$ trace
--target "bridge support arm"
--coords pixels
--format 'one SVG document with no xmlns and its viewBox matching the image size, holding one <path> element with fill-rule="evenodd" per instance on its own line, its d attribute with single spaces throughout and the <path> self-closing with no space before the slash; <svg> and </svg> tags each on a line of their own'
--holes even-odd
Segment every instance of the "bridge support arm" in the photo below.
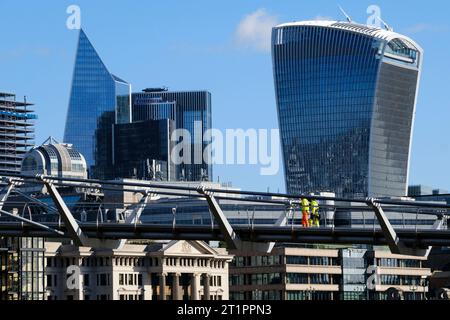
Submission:
<svg viewBox="0 0 450 320">
<path fill-rule="evenodd" d="M 81 228 L 75 219 L 55 186 L 47 180 L 43 179 L 44 184 L 49 192 L 58 211 L 67 229 L 67 233 L 74 242 L 75 246 L 87 246 L 88 242 L 88 238 L 84 234 Z"/>
<path fill-rule="evenodd" d="M 374 212 L 379 223 L 385 238 L 392 253 L 397 254 L 416 256 L 427 256 L 432 248 L 415 248 L 407 247 L 404 243 L 398 236 L 392 225 L 383 210 L 381 204 L 377 203 L 375 199 L 371 198 L 367 198 L 367 205 L 372 208 Z"/>
<path fill-rule="evenodd" d="M 22 217 L 8 212 L 1 209 L 0 208 L 0 213 L 1 213 L 11 218 L 22 222 L 29 225 L 41 228 L 42 229 L 51 232 L 60 236 L 63 237 L 65 236 L 64 232 L 54 229 L 51 228 L 45 225 Z"/>
<path fill-rule="evenodd" d="M 200 194 L 204 195 L 208 204 L 209 209 L 215 220 L 218 224 L 221 232 L 223 235 L 228 248 L 234 250 L 241 248 L 241 241 L 238 236 L 233 229 L 212 193 L 208 192 L 204 187 L 197 190 Z"/>
<path fill-rule="evenodd" d="M 275 245 L 275 242 L 262 243 L 258 242 L 246 241 L 241 240 L 235 232 L 226 217 L 217 201 L 211 192 L 209 192 L 204 188 L 200 188 L 196 191 L 205 196 L 209 207 L 209 209 L 218 225 L 220 230 L 224 237 L 228 248 L 231 250 L 237 250 L 243 252 L 253 252 L 270 253 L 273 249 Z M 278 226 L 282 226 L 286 224 L 287 218 L 283 213 L 278 220 L 276 224 Z"/>
<path fill-rule="evenodd" d="M 15 185 L 14 184 L 12 181 L 7 181 L 8 185 L 0 191 L 0 210 L 4 208 L 3 207 L 11 192 Z"/>
<path fill-rule="evenodd" d="M 143 196 L 141 200 L 135 205 L 133 209 L 130 209 L 126 211 L 131 211 L 129 215 L 126 217 L 125 222 L 127 224 L 137 224 L 140 220 L 142 213 L 146 207 L 150 198 L 151 198 L 152 194 L 149 192 L 143 192 Z"/>
</svg>

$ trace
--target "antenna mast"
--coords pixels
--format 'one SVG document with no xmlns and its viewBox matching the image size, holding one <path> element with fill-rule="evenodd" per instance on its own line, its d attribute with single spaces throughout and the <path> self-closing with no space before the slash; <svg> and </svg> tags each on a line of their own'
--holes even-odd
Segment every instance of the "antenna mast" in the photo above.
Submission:
<svg viewBox="0 0 450 320">
<path fill-rule="evenodd" d="M 393 28 L 388 25 L 381 17 L 377 16 L 377 19 L 382 22 L 386 30 L 390 31 L 394 31 Z"/>
<path fill-rule="evenodd" d="M 346 19 L 349 23 L 353 23 L 353 21 L 351 17 L 345 12 L 343 8 L 339 5 L 339 8 L 342 13 L 346 18 Z"/>
</svg>

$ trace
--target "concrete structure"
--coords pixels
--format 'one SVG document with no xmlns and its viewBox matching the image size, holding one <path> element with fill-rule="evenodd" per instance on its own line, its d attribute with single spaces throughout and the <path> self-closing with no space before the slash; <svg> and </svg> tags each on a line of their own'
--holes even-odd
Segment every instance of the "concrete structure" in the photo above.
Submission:
<svg viewBox="0 0 450 320">
<path fill-rule="evenodd" d="M 166 244 L 153 244 L 149 245 L 133 244 L 127 244 L 120 250 L 102 250 L 83 247 L 79 248 L 55 242 L 46 242 L 46 279 L 47 299 L 52 300 L 199 300 L 227 300 L 229 291 L 228 278 L 228 265 L 233 258 L 223 249 L 213 249 L 203 242 L 197 241 L 173 241 Z M 80 270 L 74 276 L 70 276 L 74 270 Z M 65 279 L 69 272 L 68 283 Z"/>
<path fill-rule="evenodd" d="M 43 239 L 17 238 L 0 237 L 0 300 L 38 300 L 43 298 L 43 247 Z M 14 94 L 0 92 L 0 175 L 20 174 L 23 160 L 30 148 L 34 146 L 34 121 L 38 118 L 25 98 L 23 102 L 17 101 Z M 0 203 L 0 210 L 5 208 L 4 198 Z M 20 209 L 16 208 L 11 212 L 18 213 Z"/>
<path fill-rule="evenodd" d="M 3 93 L 0 92 L 0 174 L 16 174 L 20 173 L 21 163 L 25 154 L 30 148 L 34 146 L 34 120 L 38 118 L 29 107 L 33 105 L 29 103 L 16 101 L 15 94 Z"/>
<path fill-rule="evenodd" d="M 380 250 L 348 248 L 328 248 L 324 247 L 310 248 L 284 246 L 275 248 L 271 254 L 263 255 L 259 253 L 248 253 L 230 252 L 236 255 L 230 269 L 230 299 L 237 300 L 249 299 L 254 300 L 364 300 L 368 299 L 381 300 L 389 298 L 387 291 L 391 289 L 402 293 L 404 299 L 413 300 L 424 299 L 428 291 L 426 280 L 431 274 L 431 270 L 423 266 L 424 258 L 398 255 L 394 255 L 384 249 Z M 378 274 L 377 281 L 373 280 L 372 274 Z M 374 284 L 373 288 L 369 288 L 370 283 Z"/>
<path fill-rule="evenodd" d="M 419 201 L 443 201 L 450 205 L 450 192 L 446 190 L 440 189 L 422 185 L 413 185 L 408 187 L 408 196 L 414 198 Z"/>
<path fill-rule="evenodd" d="M 291 194 L 301 194 L 320 191 L 334 191 L 338 197 L 371 196 L 375 197 L 406 196 L 407 191 L 412 133 L 423 55 L 423 49 L 410 38 L 389 30 L 353 23 L 330 21 L 304 21 L 282 24 L 272 29 L 272 51 L 276 98 L 285 169 L 287 191 Z"/>
</svg>

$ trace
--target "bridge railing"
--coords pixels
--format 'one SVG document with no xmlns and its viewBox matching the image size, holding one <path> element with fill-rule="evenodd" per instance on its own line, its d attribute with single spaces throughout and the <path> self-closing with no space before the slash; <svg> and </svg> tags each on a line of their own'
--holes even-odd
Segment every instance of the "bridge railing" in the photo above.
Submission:
<svg viewBox="0 0 450 320">
<path fill-rule="evenodd" d="M 326 232 L 333 232 L 340 227 L 348 231 L 348 226 L 339 224 L 345 220 L 353 222 L 350 226 L 356 229 L 372 229 L 374 235 L 381 230 L 394 248 L 400 247 L 395 230 L 401 225 L 403 229 L 413 230 L 417 233 L 423 226 L 426 217 L 430 217 L 428 221 L 445 222 L 448 215 L 449 205 L 442 203 L 426 203 L 407 200 L 381 199 L 353 199 L 316 195 L 293 195 L 277 193 L 267 193 L 237 190 L 206 188 L 202 185 L 192 187 L 176 184 L 167 184 L 139 181 L 106 181 L 87 179 L 64 178 L 45 176 L 10 175 L 2 178 L 6 194 L 0 200 L 0 208 L 9 206 L 21 212 L 9 213 L 3 210 L 4 215 L 0 220 L 0 233 L 3 221 L 18 219 L 35 227 L 48 228 L 49 220 L 57 217 L 58 230 L 52 230 L 60 234 L 63 227 L 69 228 L 72 236 L 83 239 L 83 229 L 81 225 L 87 221 L 83 214 L 94 213 L 96 226 L 108 227 L 108 223 L 122 222 L 135 214 L 136 218 L 131 218 L 136 228 L 145 209 L 150 206 L 157 196 L 198 199 L 204 199 L 209 213 L 211 231 L 218 226 L 231 246 L 240 243 L 239 236 L 233 231 L 246 226 L 248 230 L 255 230 L 256 221 L 255 210 L 252 215 L 247 217 L 246 223 L 237 225 L 229 222 L 221 207 L 222 202 L 232 201 L 247 206 L 269 205 L 275 208 L 279 208 L 280 214 L 274 229 L 285 231 L 282 227 L 291 226 L 292 232 L 300 230 L 301 199 L 318 200 L 320 204 L 320 211 L 326 213 L 323 217 Z M 142 194 L 141 200 L 129 203 L 107 203 L 100 198 L 103 192 L 112 192 Z M 91 201 L 75 201 L 75 203 L 66 202 L 58 191 L 69 187 L 93 196 Z M 22 186 L 40 185 L 51 197 L 51 201 L 44 201 L 20 191 Z M 176 208 L 172 213 L 172 229 L 175 230 L 181 227 Z M 106 212 L 126 212 L 127 217 L 105 217 Z M 11 192 L 21 196 L 23 200 L 6 200 Z M 394 220 L 397 228 L 392 226 Z M 442 228 L 443 222 L 437 227 Z M 432 228 L 436 228 L 435 222 Z M 388 215 L 392 216 L 389 220 Z"/>
</svg>

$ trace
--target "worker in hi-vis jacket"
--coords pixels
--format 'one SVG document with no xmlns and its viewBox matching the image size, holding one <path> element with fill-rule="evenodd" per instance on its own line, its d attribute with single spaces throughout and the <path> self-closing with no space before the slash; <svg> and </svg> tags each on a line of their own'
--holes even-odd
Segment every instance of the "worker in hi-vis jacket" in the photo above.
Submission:
<svg viewBox="0 0 450 320">
<path fill-rule="evenodd" d="M 302 214 L 302 223 L 303 227 L 307 227 L 306 228 L 310 226 L 309 222 L 310 212 L 310 204 L 308 200 L 309 199 L 303 199 L 301 200 Z"/>
</svg>

